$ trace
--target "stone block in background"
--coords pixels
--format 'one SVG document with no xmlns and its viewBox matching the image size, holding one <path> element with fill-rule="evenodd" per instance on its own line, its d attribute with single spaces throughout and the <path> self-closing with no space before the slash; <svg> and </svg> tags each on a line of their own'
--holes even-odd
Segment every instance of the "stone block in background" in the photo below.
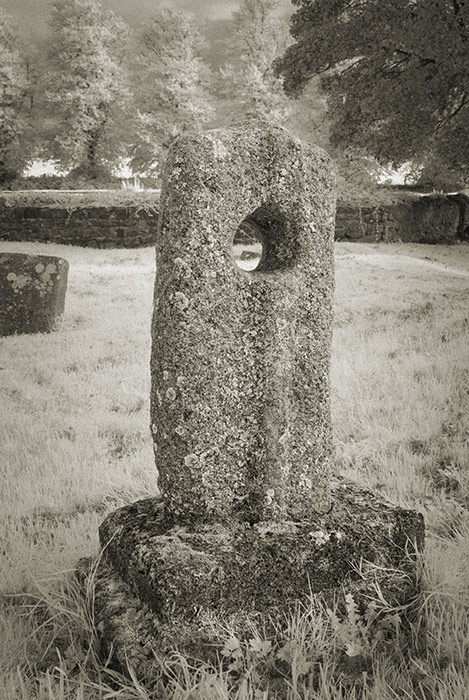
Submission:
<svg viewBox="0 0 469 700">
<path fill-rule="evenodd" d="M 56 328 L 64 311 L 69 264 L 67 260 L 55 256 L 33 255 L 14 253 L 0 253 L 0 337 L 15 334 L 48 333 Z"/>
</svg>

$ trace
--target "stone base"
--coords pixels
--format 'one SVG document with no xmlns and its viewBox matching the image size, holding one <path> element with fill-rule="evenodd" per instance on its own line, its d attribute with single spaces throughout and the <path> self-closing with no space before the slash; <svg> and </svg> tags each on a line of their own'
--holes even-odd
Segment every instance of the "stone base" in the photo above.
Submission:
<svg viewBox="0 0 469 700">
<path fill-rule="evenodd" d="M 414 554 L 423 547 L 424 527 L 422 515 L 390 505 L 347 481 L 338 480 L 333 486 L 333 507 L 329 513 L 306 522 L 271 522 L 202 525 L 190 530 L 167 521 L 161 499 L 146 499 L 115 511 L 100 526 L 103 555 L 97 568 L 95 603 L 96 622 L 102 634 L 103 653 L 113 658 L 114 666 L 124 671 L 130 665 L 142 676 L 148 676 L 156 655 L 162 655 L 176 647 L 186 655 L 206 659 L 214 656 L 214 627 L 229 623 L 241 636 L 249 626 L 249 622 L 267 614 L 277 618 L 312 593 L 319 594 L 329 602 L 351 591 L 357 604 L 365 608 L 371 599 L 377 599 L 376 584 L 390 606 L 405 606 L 415 597 L 417 586 Z"/>
</svg>

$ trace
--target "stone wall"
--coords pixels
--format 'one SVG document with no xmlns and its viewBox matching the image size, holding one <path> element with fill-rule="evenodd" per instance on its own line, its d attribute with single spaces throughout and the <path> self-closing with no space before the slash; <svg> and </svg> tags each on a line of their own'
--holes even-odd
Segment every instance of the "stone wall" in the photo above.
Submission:
<svg viewBox="0 0 469 700">
<path fill-rule="evenodd" d="M 465 224 L 464 202 L 462 196 L 442 195 L 410 195 L 395 203 L 373 206 L 339 205 L 337 211 L 335 236 L 337 240 L 372 241 L 394 241 L 428 243 L 453 243 L 459 240 L 467 239 L 469 220 Z"/>
<path fill-rule="evenodd" d="M 448 195 L 449 199 L 457 204 L 459 208 L 459 238 L 465 241 L 469 241 L 469 189 L 456 194 Z"/>
<path fill-rule="evenodd" d="M 71 209 L 52 207 L 0 206 L 0 240 L 51 242 L 101 248 L 128 248 L 153 245 L 155 241 L 158 215 L 156 210 L 139 206 L 109 206 L 79 207 Z"/>
<path fill-rule="evenodd" d="M 93 206 L 72 208 L 40 206 L 5 206 L 0 203 L 0 240 L 53 242 L 101 248 L 150 246 L 155 244 L 158 213 L 155 209 L 139 205 L 115 206 Z M 425 195 L 406 194 L 401 201 L 391 204 L 357 206 L 339 203 L 337 208 L 335 236 L 336 240 L 438 243 L 448 244 L 461 240 L 469 240 L 469 197 L 465 192 L 454 195 Z"/>
</svg>

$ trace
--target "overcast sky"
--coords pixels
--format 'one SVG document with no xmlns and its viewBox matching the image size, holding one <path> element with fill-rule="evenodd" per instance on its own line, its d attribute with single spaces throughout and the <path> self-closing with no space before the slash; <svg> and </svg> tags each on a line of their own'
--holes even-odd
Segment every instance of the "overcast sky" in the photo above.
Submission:
<svg viewBox="0 0 469 700">
<path fill-rule="evenodd" d="M 176 8 L 190 11 L 200 17 L 210 20 L 229 19 L 233 11 L 239 7 L 239 0 L 101 0 L 102 4 L 120 15 L 131 24 L 139 24 L 154 11 L 163 6 L 171 5 Z M 50 0 L 0 0 L 0 6 L 4 8 L 16 22 L 24 35 L 44 35 L 47 31 L 47 20 L 49 13 Z M 283 0 L 286 5 L 290 4 L 289 0 Z"/>
</svg>

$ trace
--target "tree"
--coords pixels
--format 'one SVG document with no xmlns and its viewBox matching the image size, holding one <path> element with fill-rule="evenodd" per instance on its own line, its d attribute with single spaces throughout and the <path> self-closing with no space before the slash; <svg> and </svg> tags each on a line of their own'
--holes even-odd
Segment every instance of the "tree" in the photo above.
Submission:
<svg viewBox="0 0 469 700">
<path fill-rule="evenodd" d="M 141 30 L 138 36 L 139 48 L 133 72 L 138 110 L 134 123 L 136 137 L 133 143 L 131 165 L 135 171 L 157 172 L 166 150 L 172 140 L 186 129 L 198 130 L 207 123 L 213 112 L 208 91 L 209 71 L 200 54 L 204 40 L 190 14 L 165 8 L 155 15 Z"/>
<path fill-rule="evenodd" d="M 51 17 L 52 43 L 48 70 L 45 80 L 46 95 L 49 113 L 46 125 L 46 155 L 51 156 L 63 170 L 72 168 L 85 177 L 94 179 L 107 173 L 110 166 L 116 163 L 125 152 L 125 108 L 129 95 L 126 78 L 122 65 L 127 36 L 125 24 L 111 12 L 102 8 L 98 0 L 53 0 Z"/>
<path fill-rule="evenodd" d="M 331 138 L 333 146 L 362 148 L 380 161 L 398 166 L 408 161 L 423 163 L 437 160 L 447 168 L 469 173 L 469 4 L 462 0 L 292 0 L 298 8 L 291 21 L 291 32 L 295 41 L 286 51 L 278 66 L 287 94 L 298 97 L 312 77 L 320 75 L 323 88 L 327 94 L 330 117 L 332 121 Z"/>
<path fill-rule="evenodd" d="M 0 83 L 1 87 L 0 108 L 0 183 L 10 180 L 20 174 L 28 161 L 28 139 L 30 127 L 29 118 L 29 104 L 28 100 L 29 90 L 28 67 L 27 63 L 18 50 L 19 42 L 17 35 L 11 29 L 6 13 L 0 10 Z"/>
<path fill-rule="evenodd" d="M 282 82 L 274 71 L 274 62 L 286 49 L 288 38 L 288 20 L 279 14 L 280 6 L 279 0 L 241 0 L 239 10 L 234 13 L 232 23 L 232 32 L 229 42 L 231 48 L 227 64 L 222 67 L 218 88 L 219 95 L 223 100 L 220 111 L 221 120 L 244 117 L 260 117 L 281 123 L 285 123 L 290 115 L 290 104 L 283 91 Z"/>
</svg>

